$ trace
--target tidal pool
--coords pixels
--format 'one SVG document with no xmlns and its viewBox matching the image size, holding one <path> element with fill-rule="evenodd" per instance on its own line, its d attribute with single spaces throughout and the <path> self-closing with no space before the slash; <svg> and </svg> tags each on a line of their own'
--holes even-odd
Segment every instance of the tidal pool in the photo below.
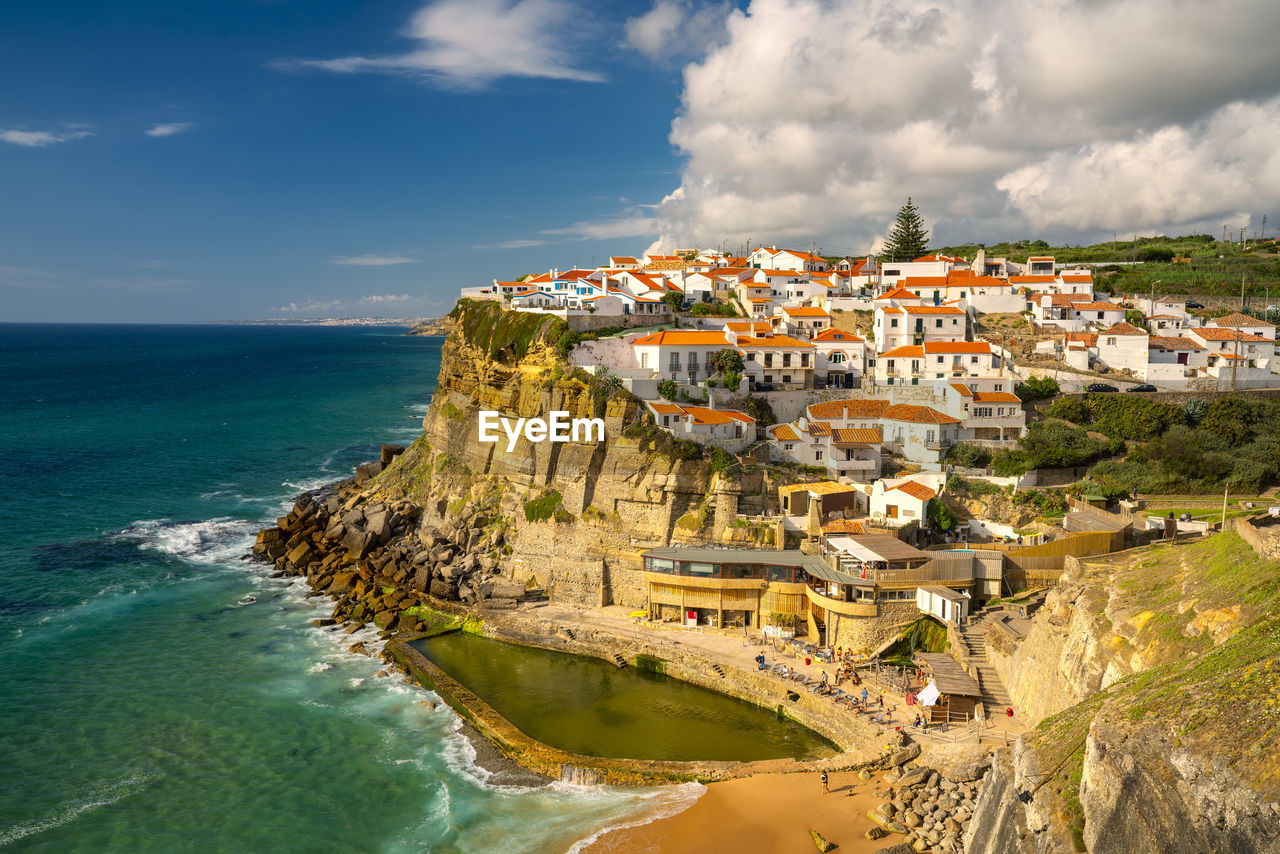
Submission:
<svg viewBox="0 0 1280 854">
<path fill-rule="evenodd" d="M 662 760 L 730 760 L 747 761 L 782 758 L 810 759 L 833 755 L 839 751 L 830 741 L 803 726 L 766 709 L 656 673 L 630 666 L 621 669 L 598 659 L 515 645 L 459 631 L 414 643 L 425 656 L 533 738 L 558 749 L 591 756 Z"/>
</svg>

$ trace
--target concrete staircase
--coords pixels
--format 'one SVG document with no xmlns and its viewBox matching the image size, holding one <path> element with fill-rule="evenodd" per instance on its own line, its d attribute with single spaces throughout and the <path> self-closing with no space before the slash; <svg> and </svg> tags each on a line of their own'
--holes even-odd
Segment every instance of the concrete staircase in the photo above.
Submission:
<svg viewBox="0 0 1280 854">
<path fill-rule="evenodd" d="M 969 660 L 971 667 L 977 671 L 980 686 L 982 690 L 982 701 L 990 716 L 1012 705 L 1011 698 L 993 666 L 987 658 L 983 624 L 985 614 L 974 614 L 967 626 L 960 629 L 960 633 L 969 651 Z"/>
</svg>

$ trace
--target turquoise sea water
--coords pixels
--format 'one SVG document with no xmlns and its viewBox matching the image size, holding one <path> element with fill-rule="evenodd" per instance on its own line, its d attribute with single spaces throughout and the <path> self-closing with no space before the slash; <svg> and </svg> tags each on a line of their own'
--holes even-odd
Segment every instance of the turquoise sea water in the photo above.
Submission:
<svg viewBox="0 0 1280 854">
<path fill-rule="evenodd" d="M 329 614 L 322 600 L 305 600 L 297 583 L 269 579 L 261 566 L 240 561 L 258 527 L 284 512 L 297 492 L 346 476 L 385 442 L 406 443 L 416 435 L 436 378 L 441 339 L 406 337 L 398 329 L 0 325 L 0 851 L 117 851 L 534 852 L 563 850 L 602 827 L 662 808 L 675 810 L 699 793 L 697 787 L 641 791 L 555 785 L 539 789 L 494 786 L 474 764 L 453 712 L 419 704 L 433 695 L 393 678 L 377 678 L 378 662 L 344 652 L 356 638 L 311 627 L 310 619 Z"/>
</svg>

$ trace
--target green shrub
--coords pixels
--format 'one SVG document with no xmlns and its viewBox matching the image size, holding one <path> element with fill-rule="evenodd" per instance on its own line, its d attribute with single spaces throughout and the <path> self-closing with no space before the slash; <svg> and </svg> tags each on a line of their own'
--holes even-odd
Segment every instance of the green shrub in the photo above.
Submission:
<svg viewBox="0 0 1280 854">
<path fill-rule="evenodd" d="M 738 315 L 733 307 L 722 303 L 707 303 L 699 302 L 692 306 L 689 314 L 696 317 L 715 316 L 731 317 Z"/>
<path fill-rule="evenodd" d="M 1090 416 L 1090 412 L 1084 401 L 1078 398 L 1064 397 L 1053 402 L 1043 413 L 1050 417 L 1079 424 L 1088 423 Z"/>
<path fill-rule="evenodd" d="M 748 396 L 745 406 L 747 413 L 755 419 L 758 425 L 764 427 L 777 423 L 773 410 L 767 400 L 759 397 Z"/>
<path fill-rule="evenodd" d="M 1015 394 L 1024 402 L 1029 402 L 1056 397 L 1061 392 L 1056 380 L 1051 377 L 1030 377 L 1026 382 L 1017 384 L 1014 390 Z"/>
<path fill-rule="evenodd" d="M 1002 477 L 1019 476 L 1024 474 L 1032 468 L 1030 455 L 1020 450 L 1006 448 L 998 451 L 992 458 L 990 467 L 993 474 Z"/>
<path fill-rule="evenodd" d="M 551 518 L 561 503 L 562 497 L 560 493 L 553 489 L 548 489 L 537 498 L 525 502 L 523 506 L 526 520 L 530 522 L 544 521 Z"/>
<path fill-rule="evenodd" d="M 990 451 L 980 446 L 964 442 L 960 442 L 950 447 L 946 457 L 946 461 L 955 465 L 968 468 L 984 468 L 990 463 L 992 456 Z"/>
<path fill-rule="evenodd" d="M 657 387 L 659 395 L 665 399 L 673 401 L 677 398 L 679 391 L 677 384 L 674 380 L 666 379 L 659 382 Z"/>
<path fill-rule="evenodd" d="M 740 384 L 742 377 L 741 373 L 728 373 L 723 376 L 721 384 L 723 388 L 730 390 L 736 390 Z"/>
</svg>

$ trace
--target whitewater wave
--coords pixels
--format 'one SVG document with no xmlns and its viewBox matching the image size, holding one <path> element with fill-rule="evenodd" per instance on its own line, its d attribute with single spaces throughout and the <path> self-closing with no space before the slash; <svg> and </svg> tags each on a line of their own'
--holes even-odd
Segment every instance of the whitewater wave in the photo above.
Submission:
<svg viewBox="0 0 1280 854">
<path fill-rule="evenodd" d="M 7 846 L 33 835 L 68 824 L 86 812 L 118 802 L 142 790 L 155 778 L 151 775 L 138 770 L 121 778 L 93 788 L 82 797 L 63 806 L 42 818 L 20 823 L 0 830 L 0 846 Z"/>
<path fill-rule="evenodd" d="M 140 520 L 118 532 L 116 536 L 123 539 L 137 541 L 139 548 L 184 558 L 216 563 L 234 560 L 244 553 L 249 542 L 261 523 L 227 517 L 220 517 L 201 521 L 175 521 L 167 519 Z"/>
<path fill-rule="evenodd" d="M 567 854 L 579 854 L 608 833 L 646 825 L 676 815 L 689 807 L 706 792 L 706 787 L 697 783 L 684 783 L 666 791 L 661 791 L 652 795 L 640 795 L 637 800 L 645 800 L 650 798 L 661 799 L 665 801 L 651 811 L 636 819 L 609 824 L 589 836 L 574 843 L 568 850 Z M 590 787 L 572 786 L 573 791 L 585 794 L 591 793 L 593 789 L 598 790 L 602 787 Z M 553 783 L 552 788 L 559 786 L 569 786 L 570 784 Z"/>
</svg>

